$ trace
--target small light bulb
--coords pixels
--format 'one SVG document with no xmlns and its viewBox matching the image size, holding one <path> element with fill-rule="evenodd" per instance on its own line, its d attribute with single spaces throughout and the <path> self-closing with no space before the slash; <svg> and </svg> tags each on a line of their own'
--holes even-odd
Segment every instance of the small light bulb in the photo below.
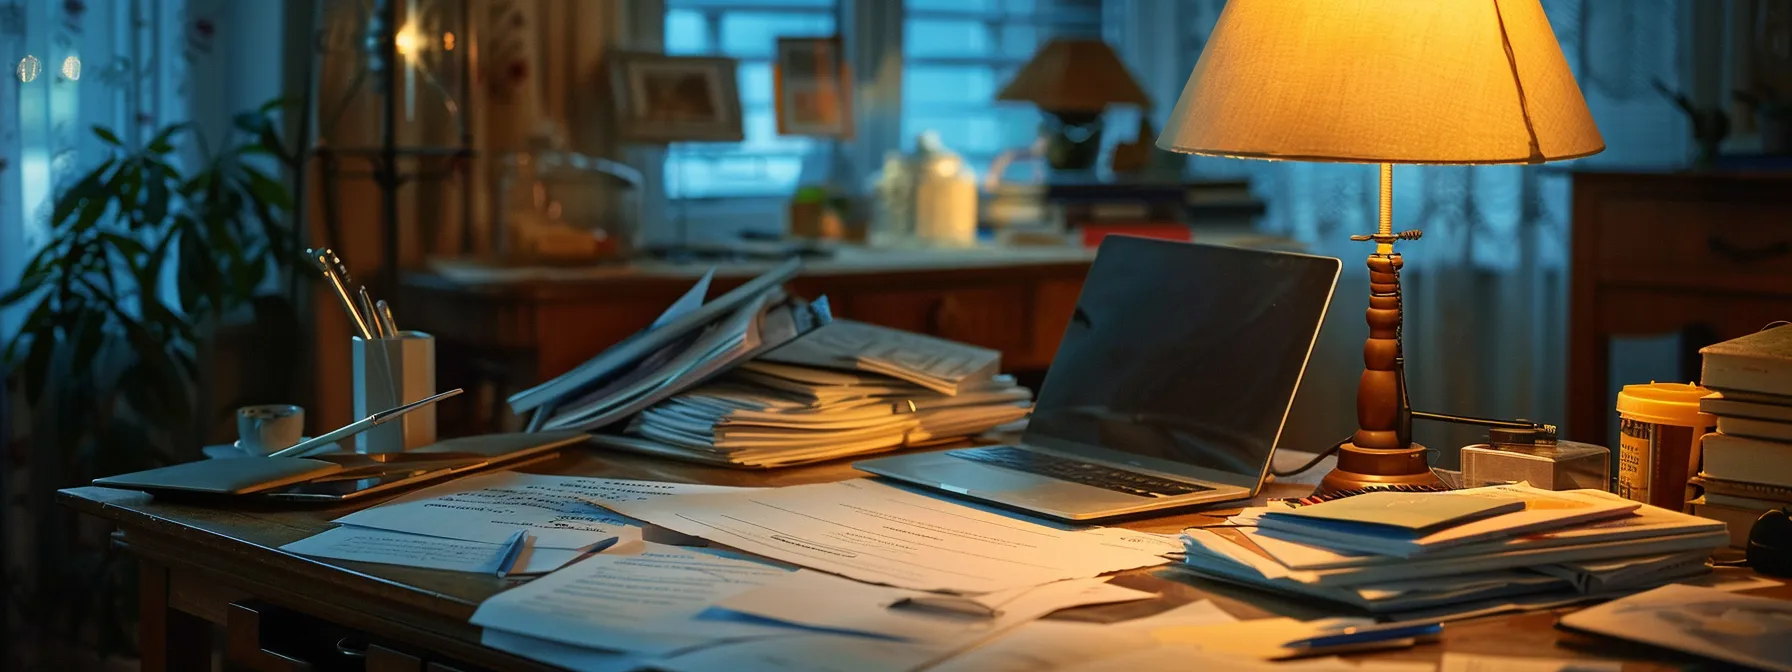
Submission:
<svg viewBox="0 0 1792 672">
<path fill-rule="evenodd" d="M 17 67 L 16 71 L 18 79 L 23 83 L 29 83 L 35 80 L 39 75 L 41 71 L 41 64 L 35 56 L 27 54 L 20 61 Z"/>
<path fill-rule="evenodd" d="M 450 32 L 445 32 L 442 37 L 442 47 L 444 51 L 453 51 L 455 47 L 455 43 L 456 37 L 454 33 Z"/>
<path fill-rule="evenodd" d="M 408 57 L 415 53 L 420 46 L 422 41 L 416 31 L 411 26 L 407 26 L 394 35 L 396 52 L 400 55 Z"/>
<path fill-rule="evenodd" d="M 60 71 L 64 78 L 72 81 L 79 80 L 81 73 L 82 65 L 80 59 L 74 55 L 70 55 L 63 60 Z"/>
</svg>

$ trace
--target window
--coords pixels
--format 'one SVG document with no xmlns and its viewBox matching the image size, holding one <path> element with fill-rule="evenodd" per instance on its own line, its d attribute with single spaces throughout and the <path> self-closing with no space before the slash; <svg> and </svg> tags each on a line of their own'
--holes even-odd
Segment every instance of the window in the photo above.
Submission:
<svg viewBox="0 0 1792 672">
<path fill-rule="evenodd" d="M 912 150 L 915 137 L 926 129 L 938 132 L 945 146 L 964 156 L 982 177 L 991 160 L 1002 151 L 1029 144 L 1038 136 L 1039 111 L 1023 103 L 996 103 L 995 94 L 1036 51 L 1051 38 L 1066 35 L 1100 37 L 1101 27 L 1101 0 L 906 0 L 903 46 L 904 69 L 901 129 L 904 150 Z"/>
<path fill-rule="evenodd" d="M 798 183 L 805 160 L 826 143 L 821 139 L 778 136 L 773 100 L 772 65 L 777 37 L 829 36 L 836 32 L 836 0 L 758 0 L 748 3 L 726 0 L 666 0 L 665 49 L 671 55 L 725 55 L 739 60 L 738 85 L 743 108 L 745 141 L 738 143 L 678 143 L 669 149 L 665 165 L 666 194 L 670 198 L 702 198 L 767 196 L 788 197 Z"/>
</svg>

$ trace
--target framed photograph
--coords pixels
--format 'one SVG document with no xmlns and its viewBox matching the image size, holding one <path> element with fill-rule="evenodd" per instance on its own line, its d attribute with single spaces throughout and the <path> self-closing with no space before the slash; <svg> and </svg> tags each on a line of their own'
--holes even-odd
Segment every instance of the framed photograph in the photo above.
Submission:
<svg viewBox="0 0 1792 672">
<path fill-rule="evenodd" d="M 657 144 L 676 142 L 737 142 L 744 139 L 742 111 L 737 82 L 737 60 L 719 57 L 672 56 L 662 54 L 635 52 L 616 52 L 611 55 L 611 78 L 619 138 L 626 142 Z"/>
<path fill-rule="evenodd" d="M 776 45 L 776 59 L 773 78 L 777 128 L 780 135 L 790 135 L 850 138 L 853 133 L 850 68 L 846 62 L 841 37 L 821 38 L 778 38 Z"/>
</svg>

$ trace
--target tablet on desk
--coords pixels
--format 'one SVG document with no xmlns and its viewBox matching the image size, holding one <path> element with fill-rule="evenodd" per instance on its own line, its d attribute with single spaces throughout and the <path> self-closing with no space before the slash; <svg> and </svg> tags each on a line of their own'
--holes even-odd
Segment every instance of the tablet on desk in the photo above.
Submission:
<svg viewBox="0 0 1792 672">
<path fill-rule="evenodd" d="M 261 497 L 278 501 L 321 503 L 353 501 L 373 495 L 414 487 L 447 479 L 483 467 L 491 466 L 488 462 L 478 462 L 469 467 L 443 466 L 439 463 L 432 462 L 418 468 L 405 467 L 370 475 L 357 476 L 350 472 L 343 472 L 322 478 L 272 489 L 259 493 Z M 502 468 L 513 469 L 552 461 L 559 457 L 559 452 L 533 454 L 529 459 L 506 462 Z"/>
</svg>

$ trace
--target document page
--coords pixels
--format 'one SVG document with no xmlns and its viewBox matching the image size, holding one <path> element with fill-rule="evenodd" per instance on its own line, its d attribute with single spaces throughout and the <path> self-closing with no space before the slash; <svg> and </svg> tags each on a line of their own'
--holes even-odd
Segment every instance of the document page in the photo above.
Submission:
<svg viewBox="0 0 1792 672">
<path fill-rule="evenodd" d="M 698 494 L 732 492 L 739 489 L 729 487 L 507 472 L 497 472 L 472 476 L 421 490 L 380 505 L 352 513 L 333 521 L 339 524 L 486 543 L 502 543 L 520 528 L 527 529 L 536 548 L 581 549 L 612 539 L 639 536 L 635 523 L 603 507 L 615 502 L 644 500 L 674 494 Z"/>
<path fill-rule="evenodd" d="M 1106 583 L 1106 579 L 1078 579 L 989 594 L 977 598 L 961 597 L 963 607 L 946 604 L 920 604 L 917 600 L 943 597 L 938 594 L 868 584 L 810 570 L 800 570 L 767 585 L 735 595 L 718 603 L 725 609 L 798 625 L 922 641 L 953 641 L 969 636 L 986 636 L 1070 607 L 1151 599 L 1157 595 Z"/>
<path fill-rule="evenodd" d="M 1235 618 L 1209 601 L 1201 600 L 1144 618 L 1114 623 L 1097 623 L 1062 620 L 1040 620 L 1024 624 L 975 648 L 956 655 L 932 669 L 936 672 L 1031 672 L 1035 670 L 1055 669 L 1157 646 L 1160 641 L 1151 633 L 1155 628 L 1196 626 L 1237 622 Z"/>
<path fill-rule="evenodd" d="M 791 633 L 789 628 L 717 614 L 708 619 L 701 616 L 719 601 L 785 576 L 790 571 L 774 564 L 726 552 L 631 541 L 628 545 L 585 559 L 519 587 L 501 593 L 482 603 L 470 621 L 474 625 L 582 647 L 658 655 L 723 639 Z"/>
<path fill-rule="evenodd" d="M 620 502 L 609 505 L 620 513 L 686 534 L 752 553 L 872 583 L 922 590 L 973 594 L 996 591 L 1169 563 L 1151 551 L 1115 544 L 1105 535 L 1057 529 L 922 495 L 866 479 L 834 483 Z"/>
<path fill-rule="evenodd" d="M 480 573 L 497 573 L 510 550 L 508 544 L 489 544 L 344 525 L 282 546 L 281 550 L 301 555 L 342 560 Z M 526 542 L 506 574 L 515 575 L 543 574 L 555 570 L 583 554 L 580 550 L 540 548 Z"/>
</svg>

